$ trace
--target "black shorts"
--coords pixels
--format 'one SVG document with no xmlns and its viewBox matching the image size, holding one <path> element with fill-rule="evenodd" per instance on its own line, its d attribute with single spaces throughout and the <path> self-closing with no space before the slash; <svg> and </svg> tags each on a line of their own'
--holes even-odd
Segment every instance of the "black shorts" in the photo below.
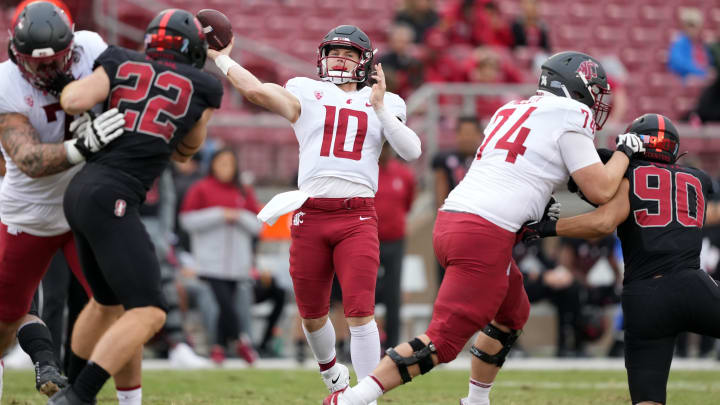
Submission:
<svg viewBox="0 0 720 405">
<path fill-rule="evenodd" d="M 64 197 L 64 208 L 66 217 L 74 235 L 81 264 L 96 301 L 103 305 L 122 305 L 125 309 L 153 306 L 166 310 L 167 306 L 162 292 L 160 268 L 150 237 L 141 221 L 138 209 L 144 197 L 144 189 L 138 180 L 128 175 L 102 165 L 89 163 L 71 180 Z"/>
<path fill-rule="evenodd" d="M 666 387 L 676 338 L 679 333 L 687 331 L 720 338 L 720 286 L 706 273 L 698 268 L 665 275 L 661 277 L 634 281 L 624 287 L 622 295 L 622 303 L 625 326 L 625 363 L 627 371 L 629 388 L 633 404 L 644 401 L 666 403 Z"/>
</svg>

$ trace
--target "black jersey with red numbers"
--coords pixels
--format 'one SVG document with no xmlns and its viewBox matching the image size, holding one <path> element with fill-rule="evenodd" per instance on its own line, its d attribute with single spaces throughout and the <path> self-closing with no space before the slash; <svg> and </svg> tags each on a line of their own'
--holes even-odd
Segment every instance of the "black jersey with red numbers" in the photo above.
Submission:
<svg viewBox="0 0 720 405">
<path fill-rule="evenodd" d="M 630 184 L 629 192 L 630 210 L 628 217 L 618 228 L 618 236 L 622 243 L 625 266 L 624 284 L 637 280 L 687 269 L 698 269 L 700 265 L 700 254 L 702 243 L 702 228 L 705 218 L 706 203 L 713 187 L 710 177 L 701 170 L 683 166 L 663 164 L 639 160 L 632 160 L 626 174 Z"/>
<path fill-rule="evenodd" d="M 201 117 L 206 108 L 219 108 L 224 88 L 218 79 L 188 64 L 152 59 L 142 53 L 110 45 L 95 61 L 95 66 L 102 66 L 110 79 L 110 92 L 106 105 L 108 109 L 116 107 L 126 115 L 125 133 L 92 157 L 88 161 L 111 167 L 131 175 L 141 181 L 147 191 L 153 182 L 164 170 L 175 147 L 192 128 Z"/>
</svg>

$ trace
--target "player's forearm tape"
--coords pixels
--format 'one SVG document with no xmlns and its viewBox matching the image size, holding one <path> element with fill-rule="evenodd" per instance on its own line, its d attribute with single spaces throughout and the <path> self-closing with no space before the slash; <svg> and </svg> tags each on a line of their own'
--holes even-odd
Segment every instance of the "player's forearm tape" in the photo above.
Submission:
<svg viewBox="0 0 720 405">
<path fill-rule="evenodd" d="M 64 141 L 64 145 L 66 153 L 66 157 L 69 162 L 74 165 L 79 163 L 85 161 L 85 157 L 83 155 L 78 149 L 75 144 L 78 141 L 75 139 Z"/>
<path fill-rule="evenodd" d="M 229 70 L 232 66 L 238 66 L 240 65 L 227 55 L 219 55 L 215 60 L 216 65 L 221 71 L 226 76 Z"/>
<path fill-rule="evenodd" d="M 378 118 L 382 125 L 384 135 L 398 155 L 407 161 L 415 160 L 421 155 L 421 143 L 419 138 L 415 132 L 400 121 L 384 107 L 375 111 Z"/>
</svg>

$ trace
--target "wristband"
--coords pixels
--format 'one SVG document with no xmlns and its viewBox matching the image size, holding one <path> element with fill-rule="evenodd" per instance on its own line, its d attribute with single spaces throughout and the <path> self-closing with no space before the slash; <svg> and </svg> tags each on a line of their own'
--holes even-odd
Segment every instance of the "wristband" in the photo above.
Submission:
<svg viewBox="0 0 720 405">
<path fill-rule="evenodd" d="M 76 145 L 78 141 L 77 139 L 73 139 L 64 142 L 64 145 L 66 153 L 66 158 L 71 164 L 75 165 L 81 162 L 85 161 L 85 157 L 77 147 Z"/>
<path fill-rule="evenodd" d="M 224 75 L 227 75 L 229 70 L 233 66 L 238 66 L 240 65 L 227 55 L 219 55 L 215 60 L 216 65 Z"/>
</svg>

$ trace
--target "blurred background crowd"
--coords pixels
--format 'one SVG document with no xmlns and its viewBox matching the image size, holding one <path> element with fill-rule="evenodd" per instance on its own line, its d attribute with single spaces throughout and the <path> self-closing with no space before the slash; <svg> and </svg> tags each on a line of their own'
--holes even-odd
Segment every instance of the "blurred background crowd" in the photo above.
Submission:
<svg viewBox="0 0 720 405">
<path fill-rule="evenodd" d="M 293 76 L 315 77 L 316 50 L 323 35 L 337 24 L 356 24 L 369 34 L 387 76 L 388 89 L 407 101 L 409 122 L 423 140 L 423 158 L 409 166 L 387 150 L 382 153 L 377 201 L 382 263 L 378 278 L 377 309 L 383 347 L 392 346 L 425 329 L 443 272 L 432 254 L 431 232 L 436 210 L 465 174 L 483 138 L 484 124 L 497 108 L 512 99 L 534 94 L 540 64 L 553 52 L 575 49 L 598 58 L 608 72 L 613 94 L 613 108 L 608 125 L 597 136 L 597 146 L 607 146 L 635 117 L 648 112 L 664 114 L 674 120 L 680 130 L 684 164 L 701 167 L 716 179 L 720 175 L 720 43 L 715 38 L 720 22 L 720 0 L 572 0 L 357 0 L 345 3 L 328 0 L 187 0 L 145 2 L 137 0 L 66 0 L 77 28 L 98 31 L 109 43 L 134 48 L 142 47 L 142 33 L 155 12 L 173 6 L 195 12 L 203 8 L 216 8 L 230 17 L 236 37 L 233 57 L 262 80 L 282 84 Z M 163 268 L 166 294 L 171 305 L 166 327 L 149 347 L 148 356 L 168 356 L 179 364 L 199 367 L 237 356 L 252 364 L 258 357 L 305 357 L 305 340 L 297 320 L 288 271 L 289 215 L 272 226 L 261 225 L 254 216 L 273 194 L 296 187 L 297 143 L 288 124 L 245 101 L 227 85 L 223 107 L 210 122 L 207 146 L 188 163 L 172 165 L 148 194 L 143 215 Z M 526 289 L 533 305 L 531 317 L 515 355 L 573 357 L 622 356 L 622 317 L 618 304 L 623 272 L 622 253 L 615 237 L 594 241 L 551 239 L 530 246 L 516 245 L 515 257 L 525 276 Z M 59 346 L 86 298 L 60 258 L 56 259 L 43 285 L 43 314 Z M 702 267 L 720 280 L 720 226 L 707 226 Z M 678 356 L 720 356 L 715 340 L 688 335 L 678 342 Z M 560 189 L 565 214 L 574 214 L 590 207 Z M 0 9 L 0 28 L 7 28 L 17 1 L 4 0 Z M 339 341 L 348 335 L 340 309 L 333 320 Z M 336 285 L 332 299 L 337 302 L 342 293 Z M 220 74 L 213 65 L 206 67 L 212 74 Z"/>
</svg>

